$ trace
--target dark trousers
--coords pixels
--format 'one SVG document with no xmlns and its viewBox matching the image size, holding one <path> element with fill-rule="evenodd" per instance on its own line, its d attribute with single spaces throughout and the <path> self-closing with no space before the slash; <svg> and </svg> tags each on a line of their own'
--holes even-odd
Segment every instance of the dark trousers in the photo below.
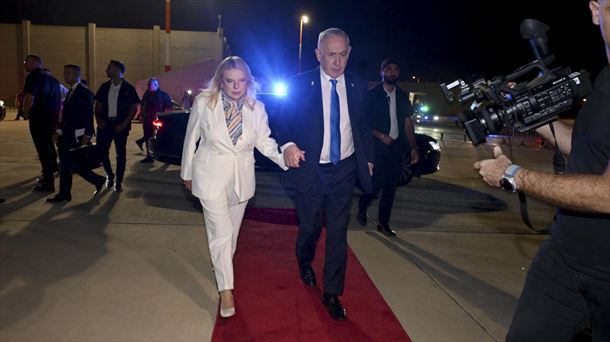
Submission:
<svg viewBox="0 0 610 342">
<path fill-rule="evenodd" d="M 543 244 L 529 269 L 524 287 L 508 333 L 506 338 L 507 342 L 522 341 L 572 341 L 572 338 L 590 324 L 594 342 L 610 341 L 610 281 L 593 277 L 569 267 L 562 258 L 551 240 L 547 240 Z"/>
<path fill-rule="evenodd" d="M 57 153 L 52 138 L 54 132 L 50 125 L 30 120 L 29 123 L 30 132 L 41 164 L 44 184 L 52 186 L 54 183 L 53 174 L 58 170 Z"/>
<path fill-rule="evenodd" d="M 153 137 L 154 133 L 154 127 L 151 120 L 147 118 L 149 117 L 145 117 L 142 121 L 143 133 L 143 137 L 137 140 L 138 145 L 139 144 L 145 144 L 146 148 L 146 151 L 147 155 L 150 155 L 149 146 L 149 142 L 152 137 Z"/>
<path fill-rule="evenodd" d="M 365 213 L 367 209 L 370 204 L 379 193 L 381 190 L 378 212 L 378 221 L 381 225 L 388 226 L 389 224 L 392 209 L 397 186 L 395 185 L 388 185 L 386 186 L 382 186 L 380 187 L 374 186 L 374 191 L 371 193 L 365 193 L 360 197 L 359 204 L 359 211 Z"/>
<path fill-rule="evenodd" d="M 59 194 L 63 196 L 69 197 L 71 196 L 72 178 L 72 174 L 76 173 L 90 183 L 96 185 L 100 180 L 100 176 L 99 176 L 91 170 L 87 168 L 83 168 L 78 165 L 74 165 L 70 153 L 70 149 L 78 147 L 74 144 L 69 144 L 60 139 L 58 146 L 58 149 L 60 161 L 60 187 Z"/>
<path fill-rule="evenodd" d="M 322 165 L 318 168 L 318 176 L 311 189 L 306 193 L 295 192 L 295 205 L 299 221 L 299 230 L 296 245 L 296 255 L 300 267 L 309 267 L 314 259 L 317 242 L 323 225 L 322 218 L 323 211 L 326 218 L 326 246 L 324 268 L 324 292 L 333 295 L 343 294 L 347 256 L 347 229 L 350 213 L 351 199 L 356 176 L 356 159 L 354 155 L 336 164 Z"/>
<path fill-rule="evenodd" d="M 16 116 L 15 120 L 19 120 L 20 116 L 21 117 L 25 120 L 27 120 L 27 118 L 25 117 L 23 109 L 19 109 Z"/>
<path fill-rule="evenodd" d="M 126 166 L 126 145 L 129 134 L 129 130 L 127 129 L 119 132 L 115 132 L 115 124 L 111 123 L 107 123 L 105 127 L 97 130 L 97 144 L 101 154 L 102 164 L 107 175 L 111 178 L 115 176 L 115 173 L 113 173 L 111 163 L 109 157 L 110 146 L 114 140 L 116 155 L 116 184 L 121 184 L 123 180 Z"/>
<path fill-rule="evenodd" d="M 395 143 L 389 146 L 382 144 L 378 144 L 375 149 L 376 155 L 373 177 L 373 192 L 364 194 L 360 197 L 359 204 L 359 211 L 365 213 L 368 207 L 381 191 L 381 194 L 378 213 L 378 220 L 381 225 L 389 225 L 395 194 L 402 169 L 402 165 L 404 158 L 404 153 L 399 144 Z"/>
</svg>

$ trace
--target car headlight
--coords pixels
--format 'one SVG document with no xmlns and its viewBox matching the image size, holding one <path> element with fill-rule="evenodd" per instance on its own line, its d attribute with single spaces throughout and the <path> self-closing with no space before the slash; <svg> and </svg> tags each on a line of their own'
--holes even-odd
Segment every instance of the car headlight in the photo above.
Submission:
<svg viewBox="0 0 610 342">
<path fill-rule="evenodd" d="M 429 141 L 429 144 L 432 149 L 436 151 L 440 151 L 441 150 L 440 146 L 437 142 L 431 141 Z"/>
</svg>

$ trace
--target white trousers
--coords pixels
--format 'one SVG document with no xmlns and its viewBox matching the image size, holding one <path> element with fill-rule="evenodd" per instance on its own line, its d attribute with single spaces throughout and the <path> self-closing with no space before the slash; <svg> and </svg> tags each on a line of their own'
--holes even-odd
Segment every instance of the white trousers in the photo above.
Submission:
<svg viewBox="0 0 610 342">
<path fill-rule="evenodd" d="M 207 234 L 210 254 L 215 274 L 218 290 L 219 292 L 225 290 L 232 290 L 234 286 L 233 259 L 236 250 L 238 237 L 245 210 L 248 202 L 236 203 L 230 200 L 225 197 L 218 200 L 200 199 L 203 209 L 204 218 Z"/>
</svg>

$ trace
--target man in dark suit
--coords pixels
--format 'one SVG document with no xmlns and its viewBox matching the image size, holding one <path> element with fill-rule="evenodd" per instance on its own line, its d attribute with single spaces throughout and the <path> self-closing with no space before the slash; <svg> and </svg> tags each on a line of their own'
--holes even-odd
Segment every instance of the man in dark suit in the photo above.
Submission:
<svg viewBox="0 0 610 342">
<path fill-rule="evenodd" d="M 324 273 L 324 290 L 323 301 L 334 319 L 346 320 L 346 312 L 338 298 L 343 292 L 347 257 L 347 232 L 353 188 L 357 178 L 365 191 L 372 191 L 371 175 L 373 168 L 374 153 L 371 131 L 364 119 L 364 103 L 367 87 L 366 83 L 350 73 L 344 73 L 351 49 L 348 35 L 337 27 L 320 32 L 316 54 L 320 67 L 294 77 L 291 81 L 287 98 L 283 107 L 277 135 L 286 163 L 291 169 L 285 174 L 287 187 L 292 190 L 300 226 L 297 241 L 296 252 L 302 281 L 309 286 L 315 287 L 317 283 L 311 264 L 315 254 L 316 244 L 321 232 L 323 212 L 326 219 L 327 234 Z"/>
<path fill-rule="evenodd" d="M 75 172 L 96 187 L 94 194 L 95 195 L 100 191 L 105 182 L 105 178 L 96 174 L 88 168 L 74 164 L 70 154 L 70 150 L 89 143 L 94 132 L 93 123 L 93 93 L 84 85 L 80 83 L 80 67 L 72 64 L 64 65 L 64 79 L 70 89 L 63 104 L 61 119 L 59 126 L 54 135 L 53 140 L 58 143 L 58 147 L 60 162 L 60 191 L 56 196 L 46 199 L 50 203 L 67 201 L 71 201 L 72 173 Z"/>
<path fill-rule="evenodd" d="M 107 67 L 106 72 L 110 80 L 101 85 L 95 96 L 95 115 L 98 127 L 97 136 L 99 149 L 102 154 L 102 163 L 107 175 L 106 178 L 106 184 L 107 188 L 113 188 L 117 192 L 122 192 L 122 183 L 124 176 L 126 164 L 126 145 L 131 125 L 131 122 L 136 113 L 140 100 L 133 86 L 126 81 L 123 77 L 125 70 L 125 65 L 119 61 L 111 60 Z M 109 157 L 109 150 L 113 140 L 115 144 L 116 158 L 117 162 L 116 171 L 116 179 L 113 172 Z"/>
<path fill-rule="evenodd" d="M 41 57 L 35 55 L 27 55 L 24 60 L 24 68 L 29 73 L 26 79 L 24 87 L 24 99 L 23 110 L 25 118 L 29 118 L 29 127 L 36 150 L 38 154 L 42 169 L 42 176 L 39 180 L 40 184 L 34 186 L 33 190 L 36 191 L 54 192 L 54 173 L 58 170 L 57 159 L 57 154 L 52 139 L 53 134 L 58 125 L 61 106 L 61 96 L 59 83 L 56 78 L 43 69 Z"/>
<path fill-rule="evenodd" d="M 389 224 L 395 193 L 401 174 L 406 153 L 410 153 L 410 164 L 416 164 L 419 158 L 412 119 L 413 109 L 410 103 L 408 95 L 396 85 L 400 75 L 400 70 L 397 60 L 385 59 L 381 65 L 381 73 L 382 83 L 370 90 L 367 95 L 366 110 L 367 120 L 375 138 L 375 173 L 373 177 L 374 192 L 370 194 L 362 194 L 359 203 L 357 219 L 362 226 L 367 226 L 367 209 L 376 194 L 381 190 L 381 195 L 378 212 L 379 223 L 377 229 L 387 236 L 395 237 L 396 233 L 392 230 Z"/>
</svg>

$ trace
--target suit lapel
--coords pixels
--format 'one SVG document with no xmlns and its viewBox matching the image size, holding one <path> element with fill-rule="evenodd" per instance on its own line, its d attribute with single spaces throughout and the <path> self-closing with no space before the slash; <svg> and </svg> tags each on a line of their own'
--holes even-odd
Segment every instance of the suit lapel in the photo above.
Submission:
<svg viewBox="0 0 610 342">
<path fill-rule="evenodd" d="M 348 111 L 351 123 L 354 128 L 354 123 L 357 119 L 356 114 L 355 115 L 357 109 L 356 105 L 358 90 L 356 87 L 356 84 L 352 78 L 348 73 L 345 73 L 345 82 L 347 98 L 348 106 Z"/>
<path fill-rule="evenodd" d="M 216 105 L 212 111 L 212 126 L 214 133 L 218 140 L 222 141 L 223 145 L 233 148 L 233 145 L 228 134 L 228 133 L 222 101 L 222 100 L 219 94 Z"/>
<path fill-rule="evenodd" d="M 307 85 L 305 85 L 309 90 L 311 92 L 312 96 L 310 104 L 312 105 L 311 110 L 311 114 L 318 115 L 314 118 L 318 128 L 318 133 L 320 141 L 323 141 L 324 131 L 324 117 L 323 104 L 321 82 L 321 72 L 320 67 L 318 67 L 312 71 Z"/>
</svg>

